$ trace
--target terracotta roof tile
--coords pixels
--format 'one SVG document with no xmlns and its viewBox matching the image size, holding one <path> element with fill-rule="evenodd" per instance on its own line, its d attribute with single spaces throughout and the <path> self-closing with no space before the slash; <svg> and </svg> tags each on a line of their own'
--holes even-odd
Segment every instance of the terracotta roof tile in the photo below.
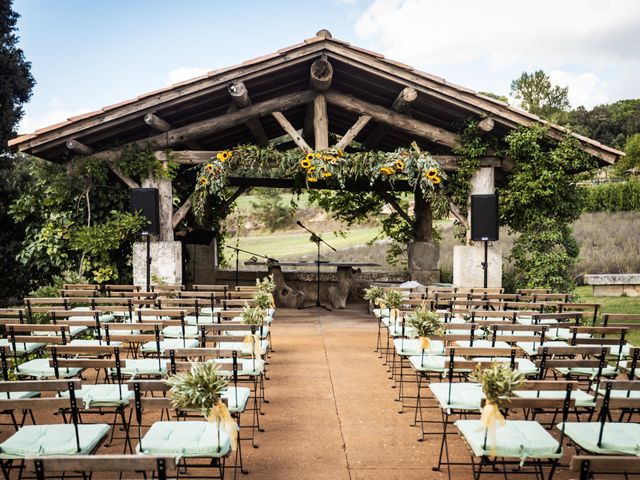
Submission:
<svg viewBox="0 0 640 480">
<path fill-rule="evenodd" d="M 207 74 L 201 75 L 200 76 L 191 78 L 171 85 L 171 89 L 177 88 L 183 86 L 197 82 L 209 78 L 208 72 Z"/>
<path fill-rule="evenodd" d="M 138 96 L 137 99 L 140 100 L 159 94 L 168 91 L 172 89 L 172 88 L 173 87 L 170 86 L 162 88 L 153 91 L 144 93 Z"/>
<path fill-rule="evenodd" d="M 38 134 L 46 132 L 63 126 L 71 122 L 67 121 L 69 120 L 64 120 L 66 121 L 59 122 L 55 124 L 43 127 L 35 131 L 34 134 Z"/>
<path fill-rule="evenodd" d="M 305 42 L 299 42 L 301 43 L 294 44 L 290 46 L 282 48 L 276 51 L 280 54 L 283 54 L 296 49 L 304 46 L 305 44 Z"/>
<path fill-rule="evenodd" d="M 117 108 L 123 106 L 133 103 L 137 101 L 137 98 L 131 98 L 133 99 L 128 99 L 114 104 L 103 107 L 102 110 L 104 112 L 112 110 Z"/>
<path fill-rule="evenodd" d="M 67 119 L 69 122 L 73 122 L 84 119 L 92 117 L 101 113 L 103 113 L 102 110 L 94 110 L 96 111 L 87 112 L 87 113 L 71 117 Z"/>
<path fill-rule="evenodd" d="M 281 55 L 277 52 L 274 52 L 269 54 L 258 57 L 242 62 L 242 65 L 245 66 L 253 64 L 262 62 L 272 58 L 278 57 Z"/>
<path fill-rule="evenodd" d="M 350 45 L 350 48 L 357 51 L 382 59 L 384 59 L 385 58 L 383 54 L 366 49 L 352 45 Z"/>
<path fill-rule="evenodd" d="M 414 69 L 413 67 L 407 64 L 387 58 L 383 58 L 382 60 L 386 63 L 390 64 L 395 66 L 409 71 L 413 71 Z"/>
<path fill-rule="evenodd" d="M 29 140 L 30 139 L 35 137 L 36 135 L 35 133 L 31 133 L 29 134 L 25 134 L 17 137 L 8 141 L 8 146 L 11 146 L 22 143 Z"/>
</svg>

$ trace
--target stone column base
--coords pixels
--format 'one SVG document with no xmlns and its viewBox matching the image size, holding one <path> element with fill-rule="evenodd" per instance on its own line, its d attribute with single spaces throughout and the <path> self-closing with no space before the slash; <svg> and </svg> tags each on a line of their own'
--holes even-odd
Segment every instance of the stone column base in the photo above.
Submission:
<svg viewBox="0 0 640 480">
<path fill-rule="evenodd" d="M 181 242 L 175 241 L 162 241 L 156 242 L 152 241 L 150 244 L 151 270 L 152 284 L 154 284 L 153 278 L 157 276 L 161 278 L 164 284 L 182 284 L 182 247 Z M 133 246 L 133 283 L 146 289 L 146 242 L 135 242 Z"/>
<path fill-rule="evenodd" d="M 479 242 L 472 246 L 458 245 L 453 248 L 453 284 L 457 287 L 482 287 L 484 280 L 484 273 L 482 267 L 482 262 L 484 262 L 484 247 L 483 243 Z M 489 246 L 488 253 L 488 287 L 502 287 L 502 252 L 494 246 Z"/>
<path fill-rule="evenodd" d="M 430 285 L 439 282 L 439 271 L 438 267 L 439 255 L 439 245 L 433 242 L 427 242 L 413 241 L 408 243 L 408 264 L 411 280 L 415 280 L 424 285 Z"/>
</svg>

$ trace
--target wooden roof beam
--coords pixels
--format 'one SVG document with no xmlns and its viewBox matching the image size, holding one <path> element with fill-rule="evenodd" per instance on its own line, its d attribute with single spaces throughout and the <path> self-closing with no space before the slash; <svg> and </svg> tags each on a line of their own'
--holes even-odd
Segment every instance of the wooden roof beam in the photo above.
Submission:
<svg viewBox="0 0 640 480">
<path fill-rule="evenodd" d="M 144 115 L 144 120 L 146 124 L 155 130 L 161 132 L 167 132 L 172 129 L 171 124 L 154 113 L 148 113 Z M 199 150 L 203 149 L 201 145 L 197 142 L 193 140 L 188 140 L 190 141 L 185 141 L 185 145 L 189 148 L 195 150 Z"/>
<path fill-rule="evenodd" d="M 325 54 L 321 58 L 313 62 L 310 69 L 310 87 L 319 92 L 323 92 L 329 90 L 332 82 L 333 74 L 333 68 L 330 62 L 327 59 Z"/>
<path fill-rule="evenodd" d="M 293 126 L 286 118 L 281 112 L 272 112 L 272 115 L 280 125 L 296 144 L 299 148 L 306 152 L 312 151 L 312 149 Z"/>
<path fill-rule="evenodd" d="M 234 104 L 238 109 L 242 109 L 252 105 L 248 90 L 243 81 L 233 81 L 228 86 L 228 91 Z M 259 119 L 253 118 L 248 120 L 244 123 L 251 132 L 257 145 L 262 146 L 266 146 L 268 143 L 268 138 L 262 124 Z"/>
<path fill-rule="evenodd" d="M 335 148 L 343 150 L 350 145 L 360 132 L 368 123 L 371 119 L 371 116 L 364 114 L 365 115 L 360 115 L 356 122 L 352 125 L 342 138 L 336 143 Z"/>
<path fill-rule="evenodd" d="M 314 115 L 313 119 L 314 133 L 314 144 L 315 150 L 323 150 L 329 148 L 329 128 L 327 108 L 327 104 L 325 96 L 319 93 L 315 98 L 313 103 Z"/>
<path fill-rule="evenodd" d="M 383 107 L 364 101 L 352 96 L 328 90 L 325 94 L 328 103 L 332 104 L 349 111 L 356 113 L 369 115 L 375 121 L 409 133 L 416 136 L 425 138 L 435 143 L 451 148 L 459 146 L 456 133 L 444 129 L 409 117 L 405 115 Z"/>
<path fill-rule="evenodd" d="M 151 144 L 161 149 L 183 144 L 187 141 L 206 135 L 210 135 L 243 123 L 248 119 L 255 118 L 291 108 L 311 102 L 315 96 L 314 92 L 310 90 L 304 90 L 263 101 L 233 112 L 196 122 L 149 137 L 128 143 L 117 149 L 101 151 L 94 154 L 95 157 L 104 158 L 116 158 L 125 147 L 139 147 L 144 148 Z"/>
<path fill-rule="evenodd" d="M 409 87 L 405 87 L 398 95 L 394 101 L 391 108 L 393 111 L 410 116 L 410 112 L 411 104 L 417 99 L 417 91 L 413 88 Z M 365 149 L 372 150 L 376 147 L 385 135 L 387 131 L 387 127 L 384 125 L 377 125 L 364 142 Z"/>
<path fill-rule="evenodd" d="M 66 145 L 67 149 L 71 151 L 76 154 L 84 156 L 88 156 L 92 155 L 95 151 L 92 147 L 86 145 L 74 139 L 72 139 L 67 141 L 65 145 Z"/>
</svg>

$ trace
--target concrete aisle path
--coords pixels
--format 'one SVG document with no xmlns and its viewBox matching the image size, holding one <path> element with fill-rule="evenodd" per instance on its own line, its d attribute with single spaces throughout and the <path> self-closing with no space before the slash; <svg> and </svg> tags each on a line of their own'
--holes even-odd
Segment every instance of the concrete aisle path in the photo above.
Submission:
<svg viewBox="0 0 640 480">
<path fill-rule="evenodd" d="M 376 322 L 364 310 L 320 311 L 315 309 L 299 310 L 280 309 L 273 324 L 273 337 L 275 352 L 271 357 L 267 393 L 270 403 L 264 406 L 266 414 L 262 419 L 266 432 L 258 435 L 260 449 L 247 451 L 246 456 L 251 479 L 305 480 L 310 479 L 371 479 L 402 480 L 447 478 L 445 474 L 432 471 L 435 442 L 417 443 L 417 429 L 410 427 L 411 414 L 398 415 L 399 404 L 394 401 L 395 390 L 390 388 L 391 382 L 374 349 L 377 332 Z"/>
</svg>

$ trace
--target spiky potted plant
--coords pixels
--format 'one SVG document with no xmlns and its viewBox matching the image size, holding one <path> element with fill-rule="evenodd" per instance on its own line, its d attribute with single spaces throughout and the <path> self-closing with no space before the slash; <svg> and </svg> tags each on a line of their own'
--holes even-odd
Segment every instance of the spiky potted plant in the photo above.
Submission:
<svg viewBox="0 0 640 480">
<path fill-rule="evenodd" d="M 415 329 L 423 350 L 428 350 L 430 343 L 430 337 L 436 335 L 440 335 L 444 332 L 444 327 L 439 315 L 435 312 L 430 310 L 424 306 L 420 306 L 414 310 L 407 320 L 407 324 Z"/>
<path fill-rule="evenodd" d="M 264 308 L 268 316 L 273 316 L 275 312 L 275 301 L 273 293 L 276 289 L 276 285 L 272 274 L 260 279 L 256 279 L 256 293 L 254 297 L 257 301 L 259 298 L 262 305 L 258 305 L 262 308 Z"/>
<path fill-rule="evenodd" d="M 469 379 L 480 384 L 486 400 L 481 413 L 481 425 L 484 427 L 491 442 L 491 456 L 496 456 L 496 428 L 504 425 L 505 420 L 500 410 L 504 404 L 522 384 L 524 380 L 523 374 L 516 370 L 512 370 L 510 363 L 497 362 L 493 362 L 489 368 L 482 368 L 478 365 Z"/>
<path fill-rule="evenodd" d="M 386 306 L 389 310 L 389 317 L 391 322 L 395 321 L 399 315 L 399 310 L 403 303 L 404 299 L 402 293 L 398 290 L 390 289 L 385 291 L 383 296 L 381 300 Z"/>
<path fill-rule="evenodd" d="M 172 407 L 178 410 L 199 410 L 207 421 L 218 425 L 218 448 L 220 448 L 220 429 L 224 430 L 230 439 L 232 448 L 236 448 L 238 426 L 231 416 L 226 404 L 222 400 L 222 393 L 228 388 L 228 381 L 219 371 L 219 366 L 212 362 L 203 362 L 199 363 L 192 363 L 190 371 L 179 373 L 170 377 L 165 381 L 170 387 Z"/>
</svg>

